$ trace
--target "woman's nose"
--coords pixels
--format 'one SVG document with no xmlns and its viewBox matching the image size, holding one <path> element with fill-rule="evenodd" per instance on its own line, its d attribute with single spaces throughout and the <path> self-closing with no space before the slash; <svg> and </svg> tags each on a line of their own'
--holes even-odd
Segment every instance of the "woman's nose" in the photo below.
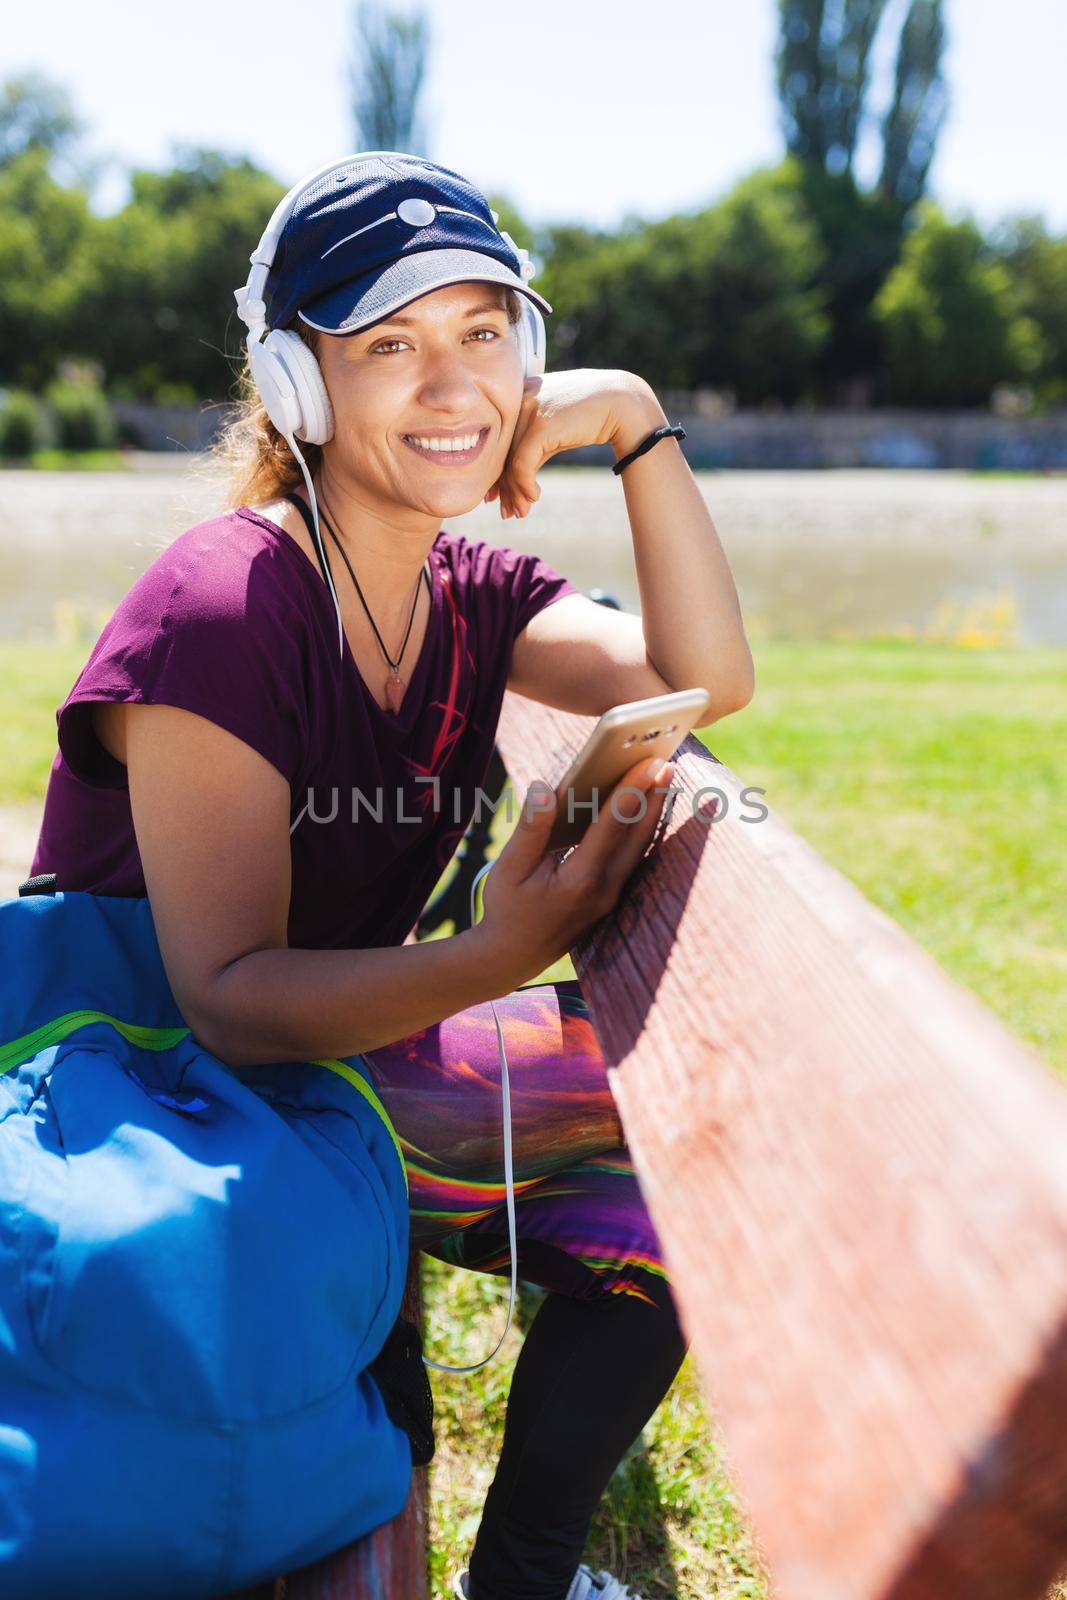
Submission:
<svg viewBox="0 0 1067 1600">
<path fill-rule="evenodd" d="M 477 392 L 470 371 L 459 352 L 443 350 L 426 353 L 419 396 L 425 403 L 438 406 L 461 405 L 473 394 Z"/>
</svg>

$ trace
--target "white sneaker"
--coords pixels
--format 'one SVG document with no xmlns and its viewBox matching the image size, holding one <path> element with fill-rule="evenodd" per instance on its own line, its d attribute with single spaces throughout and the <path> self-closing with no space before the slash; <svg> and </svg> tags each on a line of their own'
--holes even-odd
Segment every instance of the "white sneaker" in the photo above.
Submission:
<svg viewBox="0 0 1067 1600">
<path fill-rule="evenodd" d="M 588 1565 L 581 1563 L 578 1568 L 565 1600 L 641 1600 L 641 1597 L 622 1584 L 605 1569 L 594 1575 Z M 463 1569 L 455 1575 L 453 1582 L 453 1600 L 470 1600 L 467 1569 Z"/>
<path fill-rule="evenodd" d="M 594 1575 L 587 1564 L 580 1564 L 567 1596 L 567 1600 L 641 1600 L 641 1597 L 632 1591 L 604 1569 Z"/>
</svg>

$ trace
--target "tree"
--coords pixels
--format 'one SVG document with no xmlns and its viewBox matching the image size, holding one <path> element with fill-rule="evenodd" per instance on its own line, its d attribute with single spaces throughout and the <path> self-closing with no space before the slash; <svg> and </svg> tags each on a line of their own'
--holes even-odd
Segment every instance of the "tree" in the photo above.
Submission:
<svg viewBox="0 0 1067 1600">
<path fill-rule="evenodd" d="M 95 224 L 83 189 L 59 186 L 49 171 L 50 154 L 41 144 L 32 144 L 0 167 L 0 384 L 12 383 L 34 389 L 41 387 L 66 353 L 78 351 L 81 328 L 79 305 L 90 266 L 90 244 Z"/>
<path fill-rule="evenodd" d="M 779 0 L 779 36 L 776 55 L 777 82 L 787 149 L 799 159 L 834 175 L 850 172 L 866 111 L 871 52 L 886 8 L 886 0 Z M 899 37 L 893 98 L 882 124 L 883 156 L 878 191 L 906 211 L 922 194 L 945 109 L 941 61 L 945 43 L 941 0 L 911 0 Z"/>
<path fill-rule="evenodd" d="M 0 93 L 0 167 L 5 167 L 29 150 L 41 151 L 50 158 L 67 158 L 83 131 L 83 126 L 75 114 L 67 90 L 38 72 L 26 72 L 6 80 Z"/>
<path fill-rule="evenodd" d="M 906 240 L 901 257 L 875 301 L 874 314 L 883 331 L 892 399 L 902 403 L 938 406 L 987 404 L 995 384 L 1029 378 L 1039 366 L 1043 355 L 1040 331 L 1034 321 L 1022 313 L 1008 269 L 989 247 L 972 219 L 950 222 L 933 202 L 922 202 L 918 225 Z"/>
<path fill-rule="evenodd" d="M 810 391 L 818 352 L 829 331 L 819 279 L 821 252 L 817 233 L 802 203 L 794 164 L 785 162 L 779 168 L 753 173 L 712 209 L 646 224 L 637 219 L 615 235 L 586 234 L 581 230 L 559 230 L 542 280 L 538 281 L 564 328 L 563 353 L 554 338 L 555 322 L 549 327 L 551 365 L 625 367 L 666 388 L 727 387 L 745 404 L 771 397 L 792 401 Z"/>
<path fill-rule="evenodd" d="M 244 157 L 233 157 L 212 149 L 178 147 L 173 168 L 162 172 L 135 170 L 131 175 L 131 199 L 119 213 L 97 220 L 91 276 L 82 296 L 79 352 L 103 362 L 109 386 L 148 395 L 161 389 L 220 400 L 230 391 L 245 328 L 236 319 L 233 290 L 247 278 L 250 254 L 285 187 Z"/>
<path fill-rule="evenodd" d="M 821 349 L 818 365 L 818 397 L 831 403 L 848 403 L 858 382 L 867 390 L 867 399 L 875 399 L 882 356 L 881 333 L 870 312 L 873 300 L 899 257 L 902 237 L 900 209 L 876 190 L 863 192 L 850 171 L 835 175 L 814 164 L 802 164 L 798 172 L 798 186 L 804 205 L 816 228 L 822 248 L 822 282 L 828 293 L 829 333 Z"/>
<path fill-rule="evenodd" d="M 1030 318 L 1040 331 L 1042 344 L 1041 358 L 1031 377 L 1039 400 L 1042 404 L 1061 405 L 1067 402 L 1067 237 L 1051 238 L 1042 219 L 1035 215 L 1024 215 L 1007 220 L 994 235 L 993 247 L 1009 272 L 1022 313 Z"/>
<path fill-rule="evenodd" d="M 831 401 L 844 399 L 858 379 L 874 393 L 881 356 L 880 334 L 871 313 L 872 304 L 900 252 L 909 213 L 923 191 L 946 104 L 940 66 L 944 45 L 941 0 L 911 0 L 899 34 L 893 97 L 882 123 L 881 177 L 868 193 L 857 185 L 852 165 L 866 114 L 872 49 L 886 10 L 886 0 L 779 0 L 780 31 L 776 58 L 777 82 L 787 146 L 800 163 L 805 200 L 819 228 L 826 263 L 831 329 L 819 362 L 820 392 Z"/>
<path fill-rule="evenodd" d="M 350 72 L 350 81 L 357 148 L 402 151 L 426 154 L 425 134 L 419 119 L 419 99 L 425 75 L 430 40 L 428 20 L 424 12 L 405 13 L 390 11 L 366 0 L 354 12 L 357 41 Z"/>
<path fill-rule="evenodd" d="M 940 67 L 945 42 L 941 0 L 913 0 L 902 27 L 896 65 L 894 97 L 882 124 L 883 160 L 878 186 L 880 193 L 906 210 L 922 197 L 948 100 Z"/>
<path fill-rule="evenodd" d="M 780 28 L 776 60 L 778 89 L 789 151 L 803 161 L 812 162 L 835 174 L 851 169 L 868 82 L 870 52 L 887 0 L 846 0 L 827 11 L 825 0 L 779 0 Z"/>
</svg>

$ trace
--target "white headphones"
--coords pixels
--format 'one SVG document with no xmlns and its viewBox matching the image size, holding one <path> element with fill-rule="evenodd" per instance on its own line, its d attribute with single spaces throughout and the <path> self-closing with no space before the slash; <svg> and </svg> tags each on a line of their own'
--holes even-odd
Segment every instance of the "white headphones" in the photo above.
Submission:
<svg viewBox="0 0 1067 1600">
<path fill-rule="evenodd" d="M 391 151 L 364 151 L 328 163 L 305 176 L 281 199 L 250 258 L 251 268 L 246 284 L 234 292 L 238 315 L 247 326 L 246 347 L 250 372 L 269 419 L 290 445 L 305 478 L 313 514 L 315 538 L 320 564 L 336 608 L 340 653 L 344 653 L 344 637 L 339 602 L 322 546 L 316 498 L 307 467 L 295 440 L 320 446 L 333 438 L 334 422 L 332 407 L 317 359 L 300 335 L 289 329 L 266 330 L 266 307 L 263 294 L 284 226 L 297 200 L 310 186 L 334 170 L 370 158 L 405 154 Z M 526 295 L 518 295 L 522 313 L 516 329 L 525 378 L 544 373 L 547 336 L 542 313 Z M 519 255 L 521 276 L 528 282 L 535 270 L 528 254 L 502 229 L 499 236 Z M 498 213 L 490 211 L 495 224 L 499 219 Z"/>
</svg>

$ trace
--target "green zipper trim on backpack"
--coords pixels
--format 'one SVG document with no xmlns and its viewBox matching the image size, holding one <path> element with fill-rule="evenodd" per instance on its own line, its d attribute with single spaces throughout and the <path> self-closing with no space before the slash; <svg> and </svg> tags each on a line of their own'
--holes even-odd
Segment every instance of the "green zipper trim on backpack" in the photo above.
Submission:
<svg viewBox="0 0 1067 1600">
<path fill-rule="evenodd" d="M 80 1009 L 53 1019 L 27 1034 L 0 1047 L 0 1075 L 14 1069 L 43 1049 L 64 1039 L 77 1029 L 95 1022 L 103 1022 L 113 1027 L 130 1043 L 141 1048 L 160 1051 L 174 1047 L 192 1031 L 187 1027 L 159 1028 L 129 1023 L 98 1010 Z M 341 1060 L 324 1059 L 311 1062 L 342 1077 L 360 1092 L 376 1111 L 384 1124 L 397 1152 L 407 1192 L 409 1187 L 405 1158 L 393 1124 L 378 1096 L 362 1076 Z"/>
<path fill-rule="evenodd" d="M 104 1022 L 115 1028 L 131 1043 L 140 1047 L 155 1050 L 170 1049 L 190 1032 L 189 1027 L 155 1028 L 125 1022 L 99 1010 L 81 1009 L 51 1020 L 29 1033 L 0 1048 L 0 1074 L 10 1071 L 49 1045 L 65 1038 L 75 1030 L 94 1022 Z"/>
<path fill-rule="evenodd" d="M 397 1134 L 384 1106 L 373 1089 L 364 1078 L 344 1061 L 337 1059 L 320 1059 L 312 1062 L 341 1076 L 358 1090 L 374 1108 L 382 1120 L 396 1149 L 404 1179 L 406 1193 L 410 1194 L 410 1189 L 405 1158 Z"/>
</svg>

